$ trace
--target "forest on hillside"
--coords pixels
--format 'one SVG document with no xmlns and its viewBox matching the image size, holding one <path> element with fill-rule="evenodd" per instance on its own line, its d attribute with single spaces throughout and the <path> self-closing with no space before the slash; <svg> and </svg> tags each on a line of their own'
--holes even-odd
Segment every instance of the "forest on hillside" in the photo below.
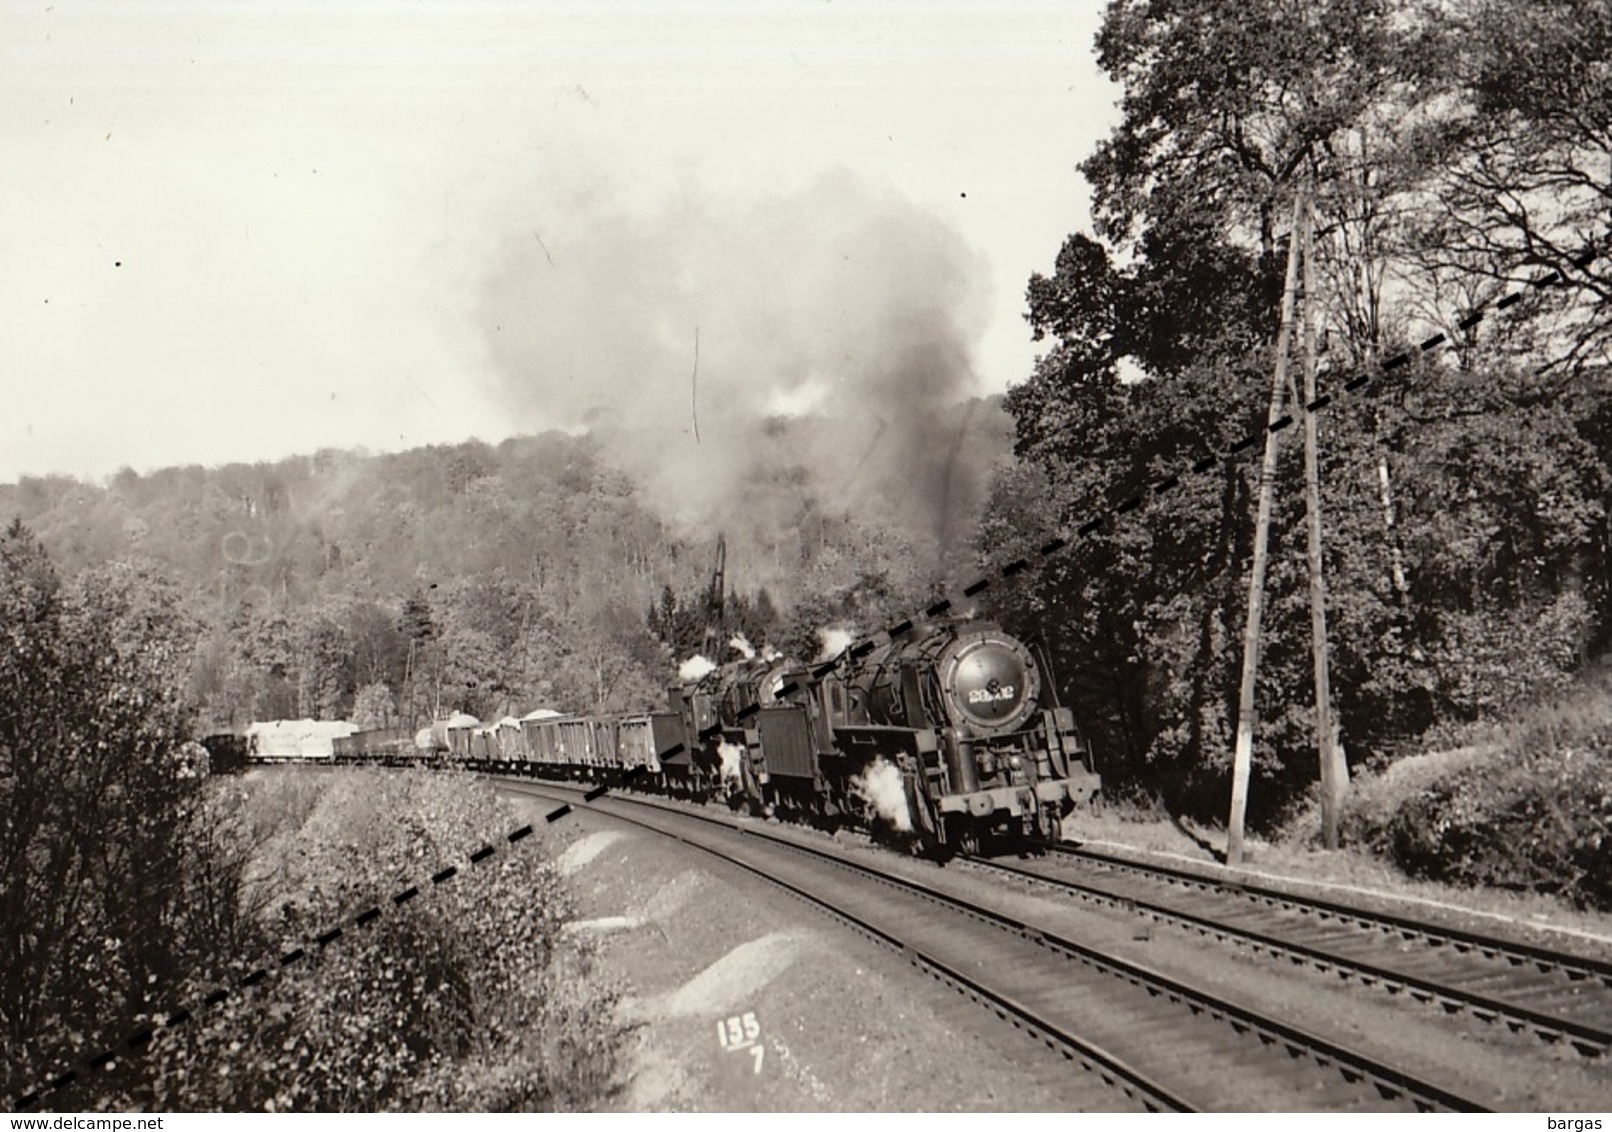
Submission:
<svg viewBox="0 0 1612 1132">
<path fill-rule="evenodd" d="M 823 460 L 824 437 L 845 429 L 831 420 L 771 423 L 772 468 L 750 469 L 726 488 L 735 501 L 718 529 L 664 516 L 611 454 L 622 442 L 552 432 L 491 445 L 475 441 L 390 454 L 330 451 L 268 463 L 121 472 L 99 486 L 64 477 L 28 477 L 0 488 L 0 515 L 24 523 L 67 577 L 112 563 L 194 643 L 187 688 L 201 728 L 223 730 L 273 718 L 352 719 L 364 726 L 412 726 L 457 709 L 488 718 L 541 706 L 578 710 L 640 710 L 660 704 L 677 665 L 701 648 L 715 542 L 727 536 L 726 634 L 816 657 L 824 625 L 873 620 L 922 591 L 951 549 L 966 554 L 966 538 L 941 536 L 933 509 L 919 507 L 876 461 L 860 485 Z M 990 462 L 1008 452 L 1011 431 L 997 398 L 951 408 L 958 458 L 953 511 L 976 507 Z"/>
</svg>

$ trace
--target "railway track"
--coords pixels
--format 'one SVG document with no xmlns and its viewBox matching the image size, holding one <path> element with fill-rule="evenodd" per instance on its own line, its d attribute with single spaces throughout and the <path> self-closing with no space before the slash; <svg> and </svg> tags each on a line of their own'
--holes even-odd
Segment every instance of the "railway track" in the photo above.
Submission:
<svg viewBox="0 0 1612 1132">
<path fill-rule="evenodd" d="M 1052 845 L 1049 856 L 1026 864 L 970 857 L 970 865 L 1046 885 L 1088 901 L 1134 911 L 1140 915 L 1427 1004 L 1446 1013 L 1460 1013 L 1595 1059 L 1612 1054 L 1612 963 L 1396 915 L 1072 846 Z"/>
<path fill-rule="evenodd" d="M 780 887 L 885 945 L 1089 1071 L 1076 1103 L 1158 1110 L 1343 1110 L 1348 1111 L 1481 1110 L 1479 1103 L 1321 1036 L 1264 1016 L 1227 999 L 888 870 L 716 816 L 613 793 L 587 808 L 683 842 Z M 580 792 L 560 784 L 498 779 L 509 792 L 576 802 Z"/>
</svg>

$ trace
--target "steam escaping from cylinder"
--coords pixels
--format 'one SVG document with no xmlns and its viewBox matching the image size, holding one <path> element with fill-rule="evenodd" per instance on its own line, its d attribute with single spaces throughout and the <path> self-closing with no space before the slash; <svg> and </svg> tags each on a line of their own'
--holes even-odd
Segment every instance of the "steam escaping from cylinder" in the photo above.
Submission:
<svg viewBox="0 0 1612 1132">
<path fill-rule="evenodd" d="M 909 832 L 913 829 L 902 773 L 898 768 L 882 758 L 878 758 L 861 774 L 853 777 L 849 784 L 852 792 L 868 801 L 878 816 L 898 831 Z"/>
<path fill-rule="evenodd" d="M 754 659 L 757 654 L 756 650 L 742 633 L 733 635 L 728 644 L 746 659 Z"/>
<path fill-rule="evenodd" d="M 824 627 L 817 630 L 822 645 L 822 649 L 817 659 L 826 660 L 835 658 L 854 643 L 855 635 L 850 631 L 842 627 Z"/>
<path fill-rule="evenodd" d="M 721 742 L 718 747 L 718 752 L 721 762 L 721 773 L 723 780 L 733 786 L 739 786 L 742 782 L 741 761 L 744 751 L 742 747 L 728 742 Z"/>
<path fill-rule="evenodd" d="M 679 679 L 684 682 L 691 682 L 698 681 L 718 667 L 715 663 L 702 655 L 696 655 L 689 658 L 680 664 L 678 670 Z"/>
</svg>

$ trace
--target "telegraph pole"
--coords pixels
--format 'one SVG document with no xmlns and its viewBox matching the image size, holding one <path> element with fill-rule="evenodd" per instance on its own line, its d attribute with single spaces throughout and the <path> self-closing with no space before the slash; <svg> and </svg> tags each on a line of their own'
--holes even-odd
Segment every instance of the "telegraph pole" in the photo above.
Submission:
<svg viewBox="0 0 1612 1132">
<path fill-rule="evenodd" d="M 725 634 L 725 534 L 718 534 L 712 572 L 706 596 L 705 623 L 702 640 L 702 652 L 712 663 L 720 665 L 723 661 L 727 646 Z"/>
<path fill-rule="evenodd" d="M 1251 766 L 1256 684 L 1268 554 L 1269 527 L 1278 451 L 1279 430 L 1267 428 L 1259 489 L 1248 606 L 1244 637 L 1244 652 L 1234 755 L 1231 809 L 1228 823 L 1227 864 L 1235 865 L 1242 863 L 1245 815 Z M 1295 197 L 1268 420 L 1271 425 L 1280 419 L 1289 382 L 1288 368 L 1301 243 L 1307 243 L 1310 216 L 1307 189 L 1301 186 Z"/>
<path fill-rule="evenodd" d="M 1348 764 L 1336 730 L 1330 686 L 1325 582 L 1323 573 L 1321 508 L 1318 468 L 1318 425 L 1315 412 L 1304 411 L 1306 502 L 1308 525 L 1308 554 L 1317 733 L 1324 842 L 1328 849 L 1338 848 L 1339 811 L 1348 783 Z M 1304 399 L 1295 409 L 1313 403 L 1317 397 L 1315 291 L 1313 264 L 1313 194 L 1306 192 L 1303 229 L 1303 355 Z"/>
</svg>

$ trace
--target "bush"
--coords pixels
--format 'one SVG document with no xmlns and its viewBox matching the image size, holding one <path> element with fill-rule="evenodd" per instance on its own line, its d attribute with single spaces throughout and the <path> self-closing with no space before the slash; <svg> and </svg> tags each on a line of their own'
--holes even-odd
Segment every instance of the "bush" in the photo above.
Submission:
<svg viewBox="0 0 1612 1132">
<path fill-rule="evenodd" d="M 1583 696 L 1538 708 L 1526 718 L 1497 729 L 1492 743 L 1403 761 L 1382 776 L 1359 783 L 1345 815 L 1344 836 L 1393 861 L 1408 874 L 1444 881 L 1558 894 L 1579 907 L 1612 908 L 1612 719 L 1601 704 L 1589 704 Z"/>
<path fill-rule="evenodd" d="M 313 957 L 280 970 L 254 992 L 234 995 L 153 1044 L 151 1098 L 155 1108 L 277 1111 L 582 1108 L 616 1083 L 623 1033 L 614 1020 L 616 992 L 596 977 L 588 950 L 560 929 L 571 910 L 555 871 L 532 846 L 507 847 L 477 866 L 463 866 L 468 854 L 514 826 L 511 816 L 486 787 L 467 776 L 418 773 L 380 776 L 358 772 L 335 776 L 306 819 L 269 840 L 251 867 L 244 896 L 263 907 L 270 956 L 306 945 Z M 421 881 L 444 862 L 461 863 L 461 874 L 399 908 L 389 896 Z M 297 811 L 280 796 L 283 782 L 269 782 L 254 803 L 259 810 Z M 307 942 L 342 920 L 348 925 L 342 938 L 321 950 Z M 378 903 L 384 914 L 366 928 L 351 927 L 352 916 Z M 207 992 L 197 979 L 182 1000 L 195 1002 Z"/>
</svg>

